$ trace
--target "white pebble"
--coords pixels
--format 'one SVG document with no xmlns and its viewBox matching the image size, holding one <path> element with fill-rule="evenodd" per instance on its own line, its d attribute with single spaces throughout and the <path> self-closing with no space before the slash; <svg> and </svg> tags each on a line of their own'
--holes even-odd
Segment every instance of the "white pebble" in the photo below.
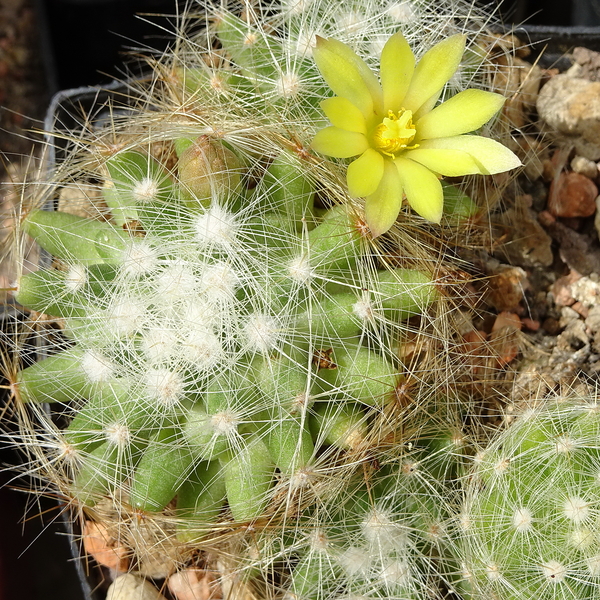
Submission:
<svg viewBox="0 0 600 600">
<path fill-rule="evenodd" d="M 578 155 L 573 158 L 571 162 L 571 166 L 572 170 L 587 177 L 591 179 L 595 179 L 598 175 L 598 168 L 597 164 L 593 161 L 586 158 Z"/>
<path fill-rule="evenodd" d="M 107 591 L 106 600 L 165 600 L 164 596 L 149 582 L 132 574 L 124 574 L 115 579 Z"/>
</svg>

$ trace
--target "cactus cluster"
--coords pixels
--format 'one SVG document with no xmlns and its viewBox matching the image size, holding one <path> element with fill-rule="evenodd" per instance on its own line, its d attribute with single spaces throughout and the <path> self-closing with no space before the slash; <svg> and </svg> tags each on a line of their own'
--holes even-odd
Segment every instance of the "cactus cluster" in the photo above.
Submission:
<svg viewBox="0 0 600 600">
<path fill-rule="evenodd" d="M 95 496 L 114 492 L 127 480 L 129 503 L 139 510 L 161 511 L 178 493 L 178 511 L 192 510 L 200 492 L 217 513 L 225 500 L 235 521 L 249 521 L 264 514 L 276 471 L 294 488 L 308 486 L 325 445 L 353 448 L 365 443 L 368 425 L 393 398 L 401 366 L 382 343 L 403 320 L 426 309 L 438 295 L 430 274 L 410 268 L 379 269 L 362 232 L 360 218 L 344 205 L 313 214 L 314 190 L 296 157 L 282 150 L 251 191 L 239 185 L 239 158 L 222 143 L 200 135 L 181 155 L 171 174 L 151 157 L 138 150 L 118 150 L 102 164 L 108 174 L 104 186 L 111 220 L 98 221 L 53 211 L 31 211 L 21 225 L 64 269 L 44 269 L 21 277 L 16 300 L 26 308 L 64 319 L 64 333 L 71 346 L 21 371 L 15 389 L 24 402 L 62 402 L 74 415 L 65 432 L 65 450 L 78 464 L 73 491 L 78 500 L 92 504 Z M 296 206 L 277 200 L 283 194 L 280 182 L 287 179 L 296 187 Z M 135 212 L 137 231 L 124 230 L 117 215 Z M 212 179 L 214 160 L 221 160 L 225 167 Z"/>
<path fill-rule="evenodd" d="M 29 470 L 50 481 L 83 515 L 122 519 L 122 539 L 136 539 L 137 566 L 142 573 L 142 525 L 158 524 L 150 545 L 165 550 L 187 548 L 176 560 L 184 563 L 205 550 L 232 565 L 241 581 L 250 582 L 257 597 L 313 600 L 462 598 L 466 600 L 549 598 L 593 599 L 598 593 L 599 561 L 596 508 L 598 422 L 594 405 L 556 404 L 523 415 L 477 455 L 481 426 L 472 388 L 455 385 L 462 363 L 453 318 L 463 281 L 451 249 L 453 242 L 468 245 L 469 219 L 485 211 L 475 189 L 444 184 L 444 213 L 439 226 L 428 223 L 404 205 L 390 229 L 374 237 L 365 220 L 365 203 L 347 192 L 347 159 L 326 160 L 309 146 L 326 122 L 319 104 L 331 95 L 310 53 L 315 34 L 341 40 L 366 60 L 347 59 L 359 72 L 375 62 L 387 40 L 400 30 L 419 58 L 443 37 L 481 29 L 477 10 L 450 0 L 437 3 L 329 3 L 319 0 L 290 0 L 259 9 L 246 2 L 242 13 L 208 6 L 202 33 L 180 37 L 173 53 L 156 63 L 153 83 L 139 82 L 137 110 L 83 134 L 44 195 L 22 209 L 20 228 L 52 257 L 51 264 L 19 277 L 16 301 L 31 313 L 31 326 L 53 320 L 61 325 L 53 337 L 43 336 L 40 362 L 17 370 L 10 378 L 29 450 L 37 461 Z M 471 86 L 485 87 L 490 69 L 474 37 L 457 72 L 430 104 Z M 77 205 L 51 211 L 61 188 L 77 189 L 91 201 L 87 216 L 75 215 Z M 386 150 L 386 165 L 396 159 Z"/>
</svg>

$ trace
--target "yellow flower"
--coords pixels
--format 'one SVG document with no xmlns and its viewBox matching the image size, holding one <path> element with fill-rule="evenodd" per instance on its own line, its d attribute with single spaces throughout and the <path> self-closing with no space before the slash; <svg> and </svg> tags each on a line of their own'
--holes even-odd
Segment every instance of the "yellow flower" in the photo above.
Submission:
<svg viewBox="0 0 600 600">
<path fill-rule="evenodd" d="M 500 173 L 520 166 L 520 161 L 511 151 L 496 141 L 476 135 L 464 135 L 481 127 L 499 111 L 505 100 L 502 95 L 470 88 L 435 106 L 445 85 L 458 68 L 465 46 L 465 35 L 454 35 L 433 46 L 417 64 L 413 52 L 401 33 L 396 33 L 385 43 L 380 60 L 380 82 L 365 62 L 346 45 L 338 40 L 318 38 L 313 54 L 321 74 L 336 95 L 321 102 L 321 106 L 332 125 L 319 131 L 310 145 L 316 151 L 332 157 L 345 158 L 361 155 L 348 166 L 347 182 L 350 195 L 365 198 L 366 219 L 374 237 L 380 235 L 389 229 L 397 218 L 404 196 L 415 211 L 427 220 L 438 223 L 442 216 L 443 194 L 440 177 Z"/>
</svg>

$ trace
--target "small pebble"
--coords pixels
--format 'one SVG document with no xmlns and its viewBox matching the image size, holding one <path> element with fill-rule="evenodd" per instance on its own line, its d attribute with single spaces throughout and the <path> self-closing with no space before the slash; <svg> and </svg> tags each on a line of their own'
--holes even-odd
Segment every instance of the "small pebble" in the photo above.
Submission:
<svg viewBox="0 0 600 600">
<path fill-rule="evenodd" d="M 586 326 L 594 332 L 600 331 L 600 306 L 594 306 L 590 308 L 590 309 L 586 318 Z"/>
<path fill-rule="evenodd" d="M 600 82 L 591 82 L 584 79 L 571 77 L 565 74 L 558 74 L 547 81 L 542 87 L 537 99 L 537 110 L 541 120 L 546 122 L 552 130 L 560 135 L 568 137 L 569 141 L 574 144 L 578 154 L 592 160 L 600 160 Z"/>
<path fill-rule="evenodd" d="M 149 582 L 132 574 L 124 574 L 115 579 L 107 591 L 106 600 L 166 600 L 164 596 Z"/>
<path fill-rule="evenodd" d="M 581 278 L 581 275 L 575 271 L 571 270 L 568 275 L 562 276 L 553 283 L 551 289 L 554 299 L 554 303 L 558 306 L 571 306 L 575 301 L 571 287 L 575 282 Z"/>
<path fill-rule="evenodd" d="M 220 600 L 222 596 L 221 588 L 214 575 L 208 571 L 195 568 L 190 568 L 178 572 L 170 576 L 166 582 L 170 591 L 178 600 Z"/>
<path fill-rule="evenodd" d="M 588 308 L 580 302 L 578 300 L 569 307 L 576 312 L 578 314 L 585 319 L 588 316 L 589 312 Z"/>
<path fill-rule="evenodd" d="M 521 320 L 517 314 L 512 313 L 504 311 L 498 314 L 496 318 L 492 327 L 492 333 L 496 332 L 502 329 L 507 328 L 514 331 L 519 331 L 521 328 Z"/>
<path fill-rule="evenodd" d="M 85 551 L 95 559 L 100 564 L 114 570 L 123 572 L 127 570 L 129 566 L 129 550 L 125 546 L 121 545 L 110 535 L 106 526 L 92 521 L 86 521 L 83 533 L 83 543 Z"/>
<path fill-rule="evenodd" d="M 554 336 L 558 335 L 561 331 L 561 326 L 558 319 L 551 317 L 547 317 L 542 324 L 542 329 L 549 335 Z"/>
<path fill-rule="evenodd" d="M 565 328 L 573 322 L 579 320 L 580 314 L 576 312 L 573 308 L 569 307 L 562 307 L 560 313 L 560 318 L 559 323 L 562 328 Z"/>
<path fill-rule="evenodd" d="M 572 160 L 570 164 L 573 171 L 577 173 L 581 174 L 591 179 L 595 179 L 598 175 L 598 165 L 593 161 L 586 158 L 582 156 L 576 155 Z"/>
<path fill-rule="evenodd" d="M 553 215 L 557 217 L 588 217 L 594 214 L 596 210 L 596 199 L 598 196 L 598 188 L 589 178 L 579 173 L 571 172 L 564 172 L 559 175 L 558 180 L 553 181 L 551 185 L 548 200 L 548 211 Z"/>
<path fill-rule="evenodd" d="M 464 349 L 465 353 L 472 354 L 478 353 L 485 345 L 487 338 L 486 332 L 479 330 L 472 329 L 472 330 L 463 334 L 464 344 Z"/>
<path fill-rule="evenodd" d="M 597 305 L 600 298 L 600 285 L 597 279 L 592 274 L 588 277 L 580 277 L 574 281 L 571 287 L 571 291 L 574 299 L 582 303 L 585 307 L 589 307 Z"/>
<path fill-rule="evenodd" d="M 490 339 L 490 343 L 496 354 L 496 360 L 501 368 L 513 361 L 518 356 L 519 348 L 517 333 L 522 329 L 522 323 L 518 315 L 508 312 L 501 312 L 497 316 L 492 328 Z"/>
<path fill-rule="evenodd" d="M 530 331 L 535 332 L 539 330 L 541 326 L 540 322 L 537 320 L 531 319 L 527 317 L 523 317 L 521 320 L 524 328 Z"/>
<path fill-rule="evenodd" d="M 526 272 L 519 267 L 511 267 L 507 265 L 501 265 L 496 271 L 490 280 L 487 292 L 488 294 L 487 300 L 497 311 L 503 311 L 518 312 L 520 308 L 520 304 L 523 298 L 524 290 L 528 288 L 529 284 Z"/>
</svg>

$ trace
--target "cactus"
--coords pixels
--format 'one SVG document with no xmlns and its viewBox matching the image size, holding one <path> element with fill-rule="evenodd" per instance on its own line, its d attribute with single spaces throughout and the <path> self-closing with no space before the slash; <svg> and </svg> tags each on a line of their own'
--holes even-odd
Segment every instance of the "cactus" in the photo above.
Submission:
<svg viewBox="0 0 600 600">
<path fill-rule="evenodd" d="M 574 599 L 583 600 L 597 598 L 600 591 L 600 539 L 598 535 L 598 510 L 600 491 L 598 486 L 600 447 L 600 409 L 595 399 L 572 399 L 551 400 L 544 406 L 525 411 L 481 453 L 477 456 L 468 488 L 461 518 L 462 529 L 460 533 L 465 581 L 464 586 L 469 598 L 500 598 L 509 600 L 550 599 Z"/>
<path fill-rule="evenodd" d="M 439 184 L 436 169 L 415 167 L 411 173 L 428 173 L 423 193 L 435 195 L 435 226 L 403 205 L 393 156 L 407 147 L 381 137 L 384 201 L 397 191 L 384 227 L 370 228 L 365 203 L 347 190 L 353 162 L 324 159 L 309 146 L 326 124 L 321 106 L 336 107 L 325 79 L 342 96 L 356 94 L 326 74 L 331 56 L 319 64 L 309 53 L 316 25 L 353 74 L 375 82 L 370 66 L 381 51 L 371 43 L 390 40 L 384 63 L 391 64 L 396 50 L 412 55 L 407 38 L 422 57 L 437 41 L 415 44 L 424 28 L 443 26 L 459 62 L 466 29 L 480 26 L 474 11 L 457 27 L 455 6 L 419 7 L 420 15 L 400 29 L 400 5 L 379 9 L 364 1 L 367 18 L 359 28 L 343 25 L 350 12 L 313 0 L 273 5 L 263 12 L 246 5 L 244 14 L 208 7 L 208 28 L 189 40 L 183 35 L 175 52 L 157 63 L 153 84 L 138 83 L 141 98 L 136 113 L 84 134 L 85 146 L 62 164 L 50 189 L 93 183 L 97 192 L 94 217 L 48 210 L 48 195 L 23 208 L 20 228 L 52 257 L 52 265 L 20 276 L 15 300 L 31 313 L 32 328 L 46 315 L 61 324 L 57 339 L 44 339 L 42 360 L 12 374 L 11 387 L 22 415 L 27 443 L 44 486 L 51 484 L 84 514 L 109 521 L 118 515 L 119 536 L 132 541 L 139 564 L 150 546 L 183 563 L 198 549 L 223 557 L 268 597 L 281 593 L 302 600 L 355 597 L 420 599 L 454 589 L 458 568 L 448 536 L 462 468 L 462 401 L 452 388 L 458 367 L 452 320 L 456 260 L 446 249 L 483 205 L 461 188 Z M 486 65 L 480 60 L 459 70 L 448 85 L 427 82 L 428 98 L 422 113 L 468 84 L 486 87 Z M 419 179 L 410 175 L 404 190 L 418 207 Z M 402 91 L 391 82 L 387 68 L 387 96 L 400 101 Z M 445 163 L 448 147 L 432 148 L 436 167 Z M 491 149 L 483 165 L 467 173 L 494 172 Z M 468 122 L 483 125 L 492 116 L 489 107 Z M 468 151 L 451 155 L 473 165 Z M 391 132 L 398 118 L 381 116 Z M 58 418 L 56 424 L 45 412 L 45 403 Z M 144 550 L 146 526 L 153 532 Z M 487 139 L 488 150 L 501 145 Z"/>
<path fill-rule="evenodd" d="M 383 464 L 365 466 L 365 472 L 346 486 L 344 493 L 332 495 L 310 510 L 306 510 L 299 522 L 291 524 L 275 537 L 272 532 L 264 531 L 252 547 L 253 554 L 265 557 L 259 564 L 265 573 L 273 566 L 273 555 L 287 566 L 284 597 L 290 599 L 338 599 L 352 597 L 417 599 L 440 596 L 451 588 L 457 578 L 458 566 L 450 551 L 450 535 L 453 516 L 452 507 L 456 498 L 455 479 L 457 470 L 462 468 L 465 437 L 438 430 L 434 437 L 423 438 L 419 446 L 407 443 L 400 455 Z"/>
<path fill-rule="evenodd" d="M 152 215 L 146 218 L 147 204 L 135 204 L 145 237 L 129 237 L 111 223 L 77 219 L 63 213 L 31 211 L 22 222 L 23 229 L 68 267 L 66 272 L 44 270 L 22 276 L 16 298 L 25 307 L 64 319 L 64 332 L 74 346 L 21 371 L 15 388 L 23 401 L 79 402 L 76 415 L 64 433 L 83 465 L 75 483 L 75 495 L 91 500 L 92 491 L 110 493 L 125 478 L 131 478 L 129 494 L 133 508 L 162 511 L 198 464 L 220 461 L 231 513 L 238 522 L 258 518 L 267 508 L 275 470 L 293 480 L 301 470 L 311 469 L 323 444 L 334 443 L 340 420 L 350 404 L 359 423 L 373 417 L 371 407 L 382 409 L 393 397 L 400 366 L 385 348 L 367 342 L 365 335 L 399 325 L 387 315 L 405 317 L 426 310 L 439 294 L 429 273 L 408 269 L 378 270 L 369 257 L 357 216 L 344 206 L 329 209 L 309 232 L 293 233 L 296 223 L 282 212 L 261 210 L 259 201 L 273 209 L 262 188 L 246 194 L 244 206 L 234 212 L 213 199 L 209 207 L 190 208 L 188 199 L 182 202 L 179 188 L 188 188 L 189 161 L 165 201 L 173 212 L 168 231 Z M 110 156 L 111 166 L 119 165 L 120 177 L 136 189 L 140 156 L 130 163 L 131 151 Z M 88 457 L 97 456 L 104 466 L 116 460 L 119 470 L 99 478 L 95 461 L 90 476 L 85 465 Z M 330 363 L 323 368 L 315 367 L 315 354 L 328 352 Z M 230 202 L 242 204 L 233 193 Z M 395 296 L 386 290 L 393 284 Z"/>
</svg>

